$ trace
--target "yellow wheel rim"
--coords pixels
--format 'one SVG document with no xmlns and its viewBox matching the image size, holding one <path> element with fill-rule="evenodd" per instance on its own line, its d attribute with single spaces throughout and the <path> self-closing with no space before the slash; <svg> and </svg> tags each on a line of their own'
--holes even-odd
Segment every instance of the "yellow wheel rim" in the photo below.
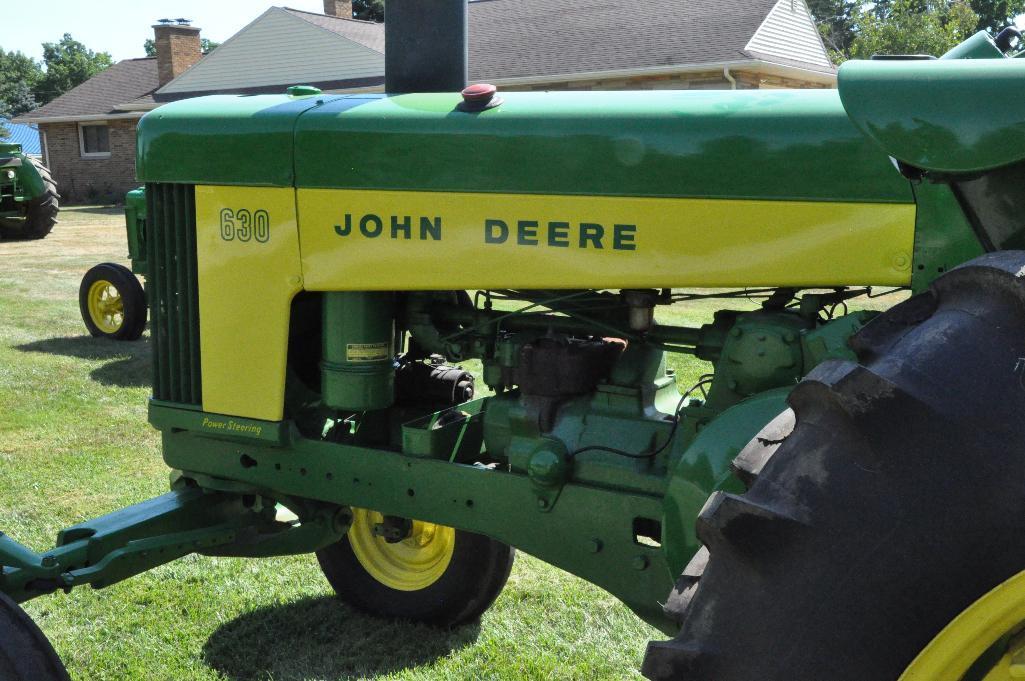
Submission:
<svg viewBox="0 0 1025 681">
<path fill-rule="evenodd" d="M 119 291 L 111 282 L 104 280 L 98 280 L 90 286 L 87 297 L 88 312 L 92 321 L 102 332 L 111 334 L 117 332 L 124 323 L 124 308 L 122 299 Z"/>
<path fill-rule="evenodd" d="M 898 681 L 960 681 L 985 653 L 988 659 L 992 654 L 993 663 L 987 672 L 971 675 L 984 681 L 1007 681 L 1025 679 L 1025 571 L 998 586 L 973 604 L 942 630 L 918 656 L 902 675 Z"/>
<path fill-rule="evenodd" d="M 440 579 L 449 566 L 455 548 L 455 530 L 450 527 L 413 520 L 411 535 L 400 541 L 391 544 L 381 537 L 374 534 L 374 527 L 384 522 L 383 514 L 365 509 L 353 509 L 353 521 L 348 534 L 349 542 L 357 559 L 364 569 L 377 581 L 393 589 L 401 591 L 417 591 L 428 587 Z"/>
</svg>

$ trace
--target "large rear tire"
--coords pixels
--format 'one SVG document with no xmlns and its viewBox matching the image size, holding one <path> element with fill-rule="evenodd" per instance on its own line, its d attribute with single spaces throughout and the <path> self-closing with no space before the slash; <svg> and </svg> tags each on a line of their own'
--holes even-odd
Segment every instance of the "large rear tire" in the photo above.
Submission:
<svg viewBox="0 0 1025 681">
<path fill-rule="evenodd" d="M 797 421 L 790 433 L 779 434 L 780 420 L 737 461 L 750 488 L 742 495 L 715 493 L 700 514 L 696 529 L 705 547 L 683 573 L 665 608 L 683 625 L 677 639 L 649 644 L 643 674 L 656 681 L 890 681 L 897 679 L 935 636 L 973 602 L 1025 568 L 1025 306 L 1025 254 L 1006 252 L 986 255 L 946 274 L 928 290 L 872 320 L 852 341 L 860 363 L 833 362 L 820 366 L 795 388 L 789 400 Z"/>
<path fill-rule="evenodd" d="M 345 538 L 335 544 L 317 552 L 317 558 L 327 579 L 342 600 L 365 612 L 386 618 L 415 621 L 444 626 L 453 626 L 474 620 L 490 607 L 506 583 L 514 561 L 515 550 L 509 546 L 485 536 L 429 523 L 390 518 L 386 520 L 379 512 L 353 508 L 353 523 Z M 401 530 L 402 537 L 385 538 L 376 534 L 373 528 L 386 523 Z"/>
<path fill-rule="evenodd" d="M 0 238 L 27 239 L 41 239 L 47 236 L 58 222 L 59 206 L 59 193 L 50 173 L 46 167 L 31 158 L 26 158 L 27 162 L 33 165 L 43 180 L 44 190 L 40 196 L 24 204 L 24 217 L 11 219 L 0 219 Z"/>
<path fill-rule="evenodd" d="M 68 681 L 69 677 L 64 666 L 44 634 L 20 607 L 4 594 L 0 594 L 0 681 Z"/>
</svg>

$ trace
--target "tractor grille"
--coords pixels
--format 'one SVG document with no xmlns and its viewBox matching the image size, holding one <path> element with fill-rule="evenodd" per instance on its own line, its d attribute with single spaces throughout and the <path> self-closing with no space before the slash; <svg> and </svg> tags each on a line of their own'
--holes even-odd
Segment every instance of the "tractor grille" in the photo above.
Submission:
<svg viewBox="0 0 1025 681">
<path fill-rule="evenodd" d="M 150 183 L 146 186 L 147 209 L 147 286 L 150 308 L 151 341 L 153 345 L 153 395 L 156 400 L 199 405 L 202 401 L 201 391 L 200 348 L 195 203 L 194 185 Z"/>
</svg>

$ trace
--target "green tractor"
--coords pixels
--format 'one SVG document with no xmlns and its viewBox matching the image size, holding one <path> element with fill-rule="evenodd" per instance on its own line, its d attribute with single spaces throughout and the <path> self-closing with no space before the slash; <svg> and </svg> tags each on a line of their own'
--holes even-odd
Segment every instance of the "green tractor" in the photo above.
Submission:
<svg viewBox="0 0 1025 681">
<path fill-rule="evenodd" d="M 109 262 L 96 265 L 89 269 L 83 277 L 79 290 L 79 303 L 81 316 L 88 331 L 94 337 L 123 341 L 136 341 L 143 335 L 147 320 L 147 301 L 145 291 L 137 276 L 145 276 L 147 270 L 145 252 L 145 189 L 141 188 L 127 193 L 125 203 L 125 213 L 129 256 L 133 265 L 130 269 L 118 263 Z"/>
<path fill-rule="evenodd" d="M 979 34 L 941 59 L 911 58 L 848 62 L 839 70 L 839 91 L 499 93 L 492 87 L 466 85 L 465 1 L 389 0 L 386 94 L 330 95 L 302 86 L 281 95 L 208 97 L 168 104 L 146 115 L 139 125 L 138 173 L 145 186 L 135 271 L 146 274 L 154 364 L 149 421 L 159 431 L 173 483 L 168 494 L 64 530 L 49 551 L 36 552 L 0 535 L 0 678 L 63 679 L 59 659 L 15 603 L 88 584 L 99 589 L 191 553 L 253 557 L 314 553 L 341 600 L 378 615 L 452 626 L 478 617 L 493 602 L 508 577 L 516 547 L 601 586 L 667 635 L 649 645 L 642 670 L 650 679 L 694 681 L 1005 681 L 1025 673 L 1025 392 L 1025 115 L 1016 103 L 1025 83 L 1025 59 L 1012 58 L 1013 33 Z M 658 323 L 658 307 L 697 298 L 722 302 L 712 322 L 698 327 Z M 708 361 L 715 371 L 680 391 L 665 359 L 675 352 Z M 847 310 L 876 287 L 908 288 L 913 296 L 882 313 Z M 485 392 L 459 364 L 479 360 Z M 737 297 L 761 299 L 756 311 L 735 310 Z"/>
<path fill-rule="evenodd" d="M 47 236 L 58 221 L 59 203 L 59 194 L 48 169 L 22 151 L 21 145 L 12 143 L 0 143 L 0 239 L 41 239 Z"/>
</svg>

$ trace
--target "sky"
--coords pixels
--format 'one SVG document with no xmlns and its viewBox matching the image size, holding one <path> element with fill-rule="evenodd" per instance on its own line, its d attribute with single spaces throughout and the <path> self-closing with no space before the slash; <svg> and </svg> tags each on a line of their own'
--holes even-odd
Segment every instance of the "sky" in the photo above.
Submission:
<svg viewBox="0 0 1025 681">
<path fill-rule="evenodd" d="M 281 0 L 275 3 L 252 0 L 36 0 L 30 3 L 23 0 L 0 0 L 0 6 L 6 10 L 0 23 L 0 48 L 9 51 L 20 51 L 38 60 L 42 58 L 41 42 L 57 42 L 64 33 L 69 33 L 92 50 L 109 52 L 114 60 L 145 56 L 143 46 L 145 39 L 154 37 L 151 26 L 159 19 L 184 17 L 192 20 L 192 24 L 202 29 L 201 36 L 222 43 L 270 7 L 276 5 L 318 12 L 323 12 L 323 0 Z"/>
</svg>

